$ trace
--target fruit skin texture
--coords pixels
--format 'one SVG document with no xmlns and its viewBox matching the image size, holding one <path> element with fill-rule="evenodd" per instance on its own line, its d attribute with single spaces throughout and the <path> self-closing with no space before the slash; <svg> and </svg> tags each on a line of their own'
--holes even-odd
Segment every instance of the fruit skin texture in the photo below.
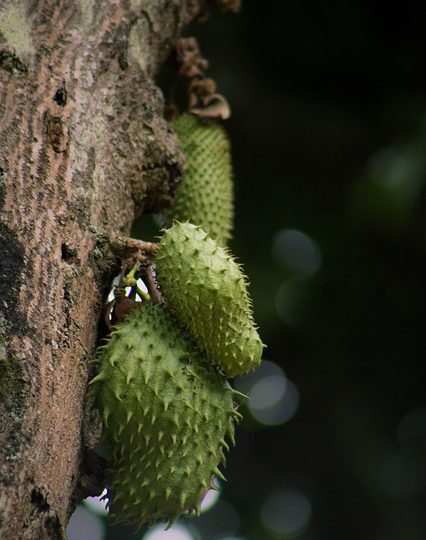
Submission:
<svg viewBox="0 0 426 540">
<path fill-rule="evenodd" d="M 187 221 L 199 225 L 212 237 L 224 245 L 230 239 L 233 226 L 233 178 L 229 139 L 222 125 L 216 120 L 203 120 L 189 113 L 185 113 L 172 120 L 170 124 L 177 134 L 185 157 L 187 166 L 182 181 L 177 190 L 172 208 L 166 212 L 165 217 L 170 220 Z"/>
<path fill-rule="evenodd" d="M 240 415 L 234 408 L 233 391 L 224 378 L 205 363 L 176 327 L 176 323 L 163 304 L 147 304 L 131 312 L 124 323 L 118 326 L 100 352 L 100 369 L 98 375 L 91 381 L 104 425 L 104 432 L 112 447 L 113 456 L 108 473 L 110 515 L 114 521 L 138 526 L 161 519 L 173 522 L 180 513 L 199 508 L 200 501 L 211 486 L 212 475 L 223 477 L 217 467 L 224 459 L 223 449 L 227 447 L 224 439 L 227 433 L 233 442 L 234 422 Z"/>
<path fill-rule="evenodd" d="M 165 230 L 161 238 L 155 260 L 157 267 L 157 280 L 173 310 L 211 362 L 218 367 L 226 376 L 231 377 L 249 372 L 259 365 L 264 346 L 261 341 L 253 322 L 251 304 L 247 290 L 246 279 L 239 266 L 233 259 L 229 252 L 208 236 L 202 228 L 189 223 L 175 222 L 171 228 Z"/>
</svg>

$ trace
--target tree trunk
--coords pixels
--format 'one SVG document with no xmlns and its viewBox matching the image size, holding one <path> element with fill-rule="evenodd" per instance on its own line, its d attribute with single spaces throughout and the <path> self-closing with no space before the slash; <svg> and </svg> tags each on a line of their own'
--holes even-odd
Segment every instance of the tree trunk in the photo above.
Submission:
<svg viewBox="0 0 426 540">
<path fill-rule="evenodd" d="M 25 0 L 1 1 L 0 12 L 0 285 L 0 538 L 55 539 L 65 538 L 64 530 L 82 484 L 84 398 L 89 374 L 89 360 L 93 357 L 101 309 L 110 282 L 113 259 L 106 256 L 107 239 L 113 234 L 128 235 L 134 218 L 143 211 L 156 211 L 169 204 L 183 166 L 175 136 L 170 132 L 163 117 L 163 97 L 152 78 L 167 55 L 182 30 L 199 12 L 200 0 L 41 0 L 32 3 Z"/>
</svg>

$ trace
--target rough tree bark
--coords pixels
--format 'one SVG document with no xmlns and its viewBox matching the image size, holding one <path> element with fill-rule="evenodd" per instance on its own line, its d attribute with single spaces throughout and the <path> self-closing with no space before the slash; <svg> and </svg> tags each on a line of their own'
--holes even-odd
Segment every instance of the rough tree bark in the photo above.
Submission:
<svg viewBox="0 0 426 540">
<path fill-rule="evenodd" d="M 81 476 L 84 450 L 82 423 L 86 387 L 97 334 L 97 326 L 114 263 L 104 249 L 111 234 L 128 235 L 133 220 L 141 211 L 156 211 L 169 204 L 181 172 L 183 162 L 176 139 L 163 118 L 163 97 L 152 79 L 182 30 L 199 13 L 201 0 L 3 0 L 0 4 L 0 270 L 0 538 L 45 539 L 64 539 L 64 530 L 82 484 Z"/>
</svg>

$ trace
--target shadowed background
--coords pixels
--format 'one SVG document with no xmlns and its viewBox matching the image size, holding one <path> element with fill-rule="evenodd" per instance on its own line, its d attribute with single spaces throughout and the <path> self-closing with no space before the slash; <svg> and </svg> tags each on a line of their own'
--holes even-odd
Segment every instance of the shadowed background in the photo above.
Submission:
<svg viewBox="0 0 426 540">
<path fill-rule="evenodd" d="M 352 1 L 320 3 L 303 0 L 254 2 L 246 0 L 239 16 L 214 13 L 207 23 L 195 25 L 186 35 L 196 35 L 221 93 L 229 98 L 233 114 L 227 125 L 232 140 L 236 185 L 236 228 L 232 247 L 250 277 L 256 320 L 267 346 L 264 365 L 252 376 L 236 380 L 236 387 L 253 395 L 237 433 L 237 447 L 230 451 L 226 475 L 229 479 L 212 505 L 199 519 L 183 519 L 166 534 L 161 528 L 134 534 L 123 526 L 105 529 L 104 520 L 87 505 L 79 507 L 69 526 L 69 540 L 137 538 L 147 540 L 359 540 L 423 540 L 426 536 L 426 431 L 424 318 L 426 254 L 425 219 L 426 123 L 424 19 L 416 3 L 406 2 L 393 10 L 388 3 Z M 150 217 L 138 222 L 135 234 L 147 240 L 154 230 Z"/>
</svg>

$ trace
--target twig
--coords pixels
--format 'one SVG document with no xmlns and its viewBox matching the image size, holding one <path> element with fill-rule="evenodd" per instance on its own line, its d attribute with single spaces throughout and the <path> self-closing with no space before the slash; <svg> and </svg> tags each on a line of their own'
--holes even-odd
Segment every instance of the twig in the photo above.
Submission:
<svg viewBox="0 0 426 540">
<path fill-rule="evenodd" d="M 146 268 L 146 273 L 144 276 L 149 293 L 153 302 L 159 303 L 164 302 L 163 296 L 158 288 L 156 281 L 153 274 L 153 269 L 150 263 Z"/>
</svg>

